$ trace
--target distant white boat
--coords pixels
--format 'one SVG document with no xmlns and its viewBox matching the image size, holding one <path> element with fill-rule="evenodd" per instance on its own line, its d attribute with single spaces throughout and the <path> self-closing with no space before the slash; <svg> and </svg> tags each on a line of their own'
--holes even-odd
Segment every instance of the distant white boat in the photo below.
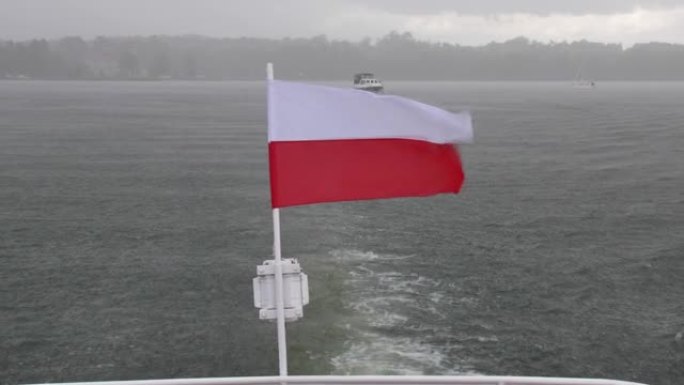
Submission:
<svg viewBox="0 0 684 385">
<path fill-rule="evenodd" d="M 354 76 L 354 88 L 367 91 L 374 92 L 379 92 L 383 91 L 383 85 L 381 81 L 375 78 L 372 73 L 359 73 Z"/>
<path fill-rule="evenodd" d="M 596 84 L 593 80 L 583 80 L 579 79 L 581 80 L 576 80 L 572 82 L 572 87 L 575 88 L 595 88 Z"/>
<path fill-rule="evenodd" d="M 572 87 L 575 88 L 595 88 L 596 84 L 593 80 L 588 80 L 584 78 L 582 69 L 583 67 L 584 66 L 580 65 L 577 70 L 576 73 L 575 78 L 572 83 Z"/>
</svg>

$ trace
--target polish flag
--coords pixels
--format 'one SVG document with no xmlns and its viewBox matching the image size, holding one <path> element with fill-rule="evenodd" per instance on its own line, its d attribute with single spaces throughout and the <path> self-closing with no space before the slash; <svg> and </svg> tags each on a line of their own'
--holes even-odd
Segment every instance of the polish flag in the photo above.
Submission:
<svg viewBox="0 0 684 385">
<path fill-rule="evenodd" d="M 365 91 L 283 81 L 270 80 L 268 86 L 269 159 L 272 207 L 277 208 L 315 203 L 401 197 L 428 196 L 443 193 L 458 193 L 465 179 L 459 155 L 454 143 L 470 143 L 473 137 L 471 118 L 469 112 L 453 113 L 403 97 L 376 94 Z"/>
</svg>

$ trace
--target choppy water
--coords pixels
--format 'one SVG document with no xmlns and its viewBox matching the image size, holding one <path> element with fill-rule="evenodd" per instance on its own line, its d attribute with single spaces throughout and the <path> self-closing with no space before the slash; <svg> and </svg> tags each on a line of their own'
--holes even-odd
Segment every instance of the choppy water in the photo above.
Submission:
<svg viewBox="0 0 684 385">
<path fill-rule="evenodd" d="M 299 258 L 311 278 L 312 298 L 304 320 L 289 326 L 291 373 L 328 373 L 471 373 L 605 377 L 661 384 L 684 384 L 684 343 L 674 338 L 684 324 L 684 83 L 603 83 L 595 89 L 574 89 L 562 83 L 391 83 L 388 90 L 449 109 L 470 108 L 475 120 L 476 144 L 461 147 L 468 180 L 460 196 L 341 203 L 283 210 L 284 254 Z M 256 265 L 270 256 L 271 232 L 265 147 L 265 97 L 262 83 L 132 83 L 0 82 L 0 379 L 1 383 L 276 374 L 275 326 L 259 322 L 251 301 L 251 281 Z"/>
</svg>

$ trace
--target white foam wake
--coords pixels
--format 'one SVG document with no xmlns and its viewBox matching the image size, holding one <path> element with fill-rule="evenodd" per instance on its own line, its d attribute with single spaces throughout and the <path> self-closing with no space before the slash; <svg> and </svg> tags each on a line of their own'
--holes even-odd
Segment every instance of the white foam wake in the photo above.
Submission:
<svg viewBox="0 0 684 385">
<path fill-rule="evenodd" d="M 440 309 L 448 300 L 446 293 L 440 290 L 441 281 L 413 273 L 404 273 L 395 270 L 398 261 L 409 259 L 412 255 L 398 255 L 356 250 L 336 250 L 330 253 L 341 269 L 346 269 L 344 304 L 354 315 L 349 327 L 350 339 L 345 342 L 345 350 L 331 360 L 337 374 L 396 374 L 400 375 L 423 374 L 455 374 L 467 372 L 467 369 L 449 364 L 445 347 L 432 345 L 424 336 L 449 335 L 449 330 L 440 322 L 417 324 L 412 316 L 419 314 L 435 320 L 443 320 L 445 316 Z"/>
</svg>

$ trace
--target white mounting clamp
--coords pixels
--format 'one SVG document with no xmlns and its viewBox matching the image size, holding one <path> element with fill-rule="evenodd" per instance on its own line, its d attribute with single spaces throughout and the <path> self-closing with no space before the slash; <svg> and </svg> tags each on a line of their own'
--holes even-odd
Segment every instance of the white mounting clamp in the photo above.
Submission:
<svg viewBox="0 0 684 385">
<path fill-rule="evenodd" d="M 303 306 L 309 303 L 308 276 L 303 273 L 299 264 L 296 259 L 282 259 L 283 285 L 283 296 L 285 320 L 291 322 L 303 317 Z M 267 260 L 261 265 L 257 266 L 257 276 L 253 280 L 254 302 L 255 307 L 260 309 L 258 317 L 262 320 L 276 320 L 277 316 L 276 305 L 275 264 L 275 260 Z"/>
</svg>

